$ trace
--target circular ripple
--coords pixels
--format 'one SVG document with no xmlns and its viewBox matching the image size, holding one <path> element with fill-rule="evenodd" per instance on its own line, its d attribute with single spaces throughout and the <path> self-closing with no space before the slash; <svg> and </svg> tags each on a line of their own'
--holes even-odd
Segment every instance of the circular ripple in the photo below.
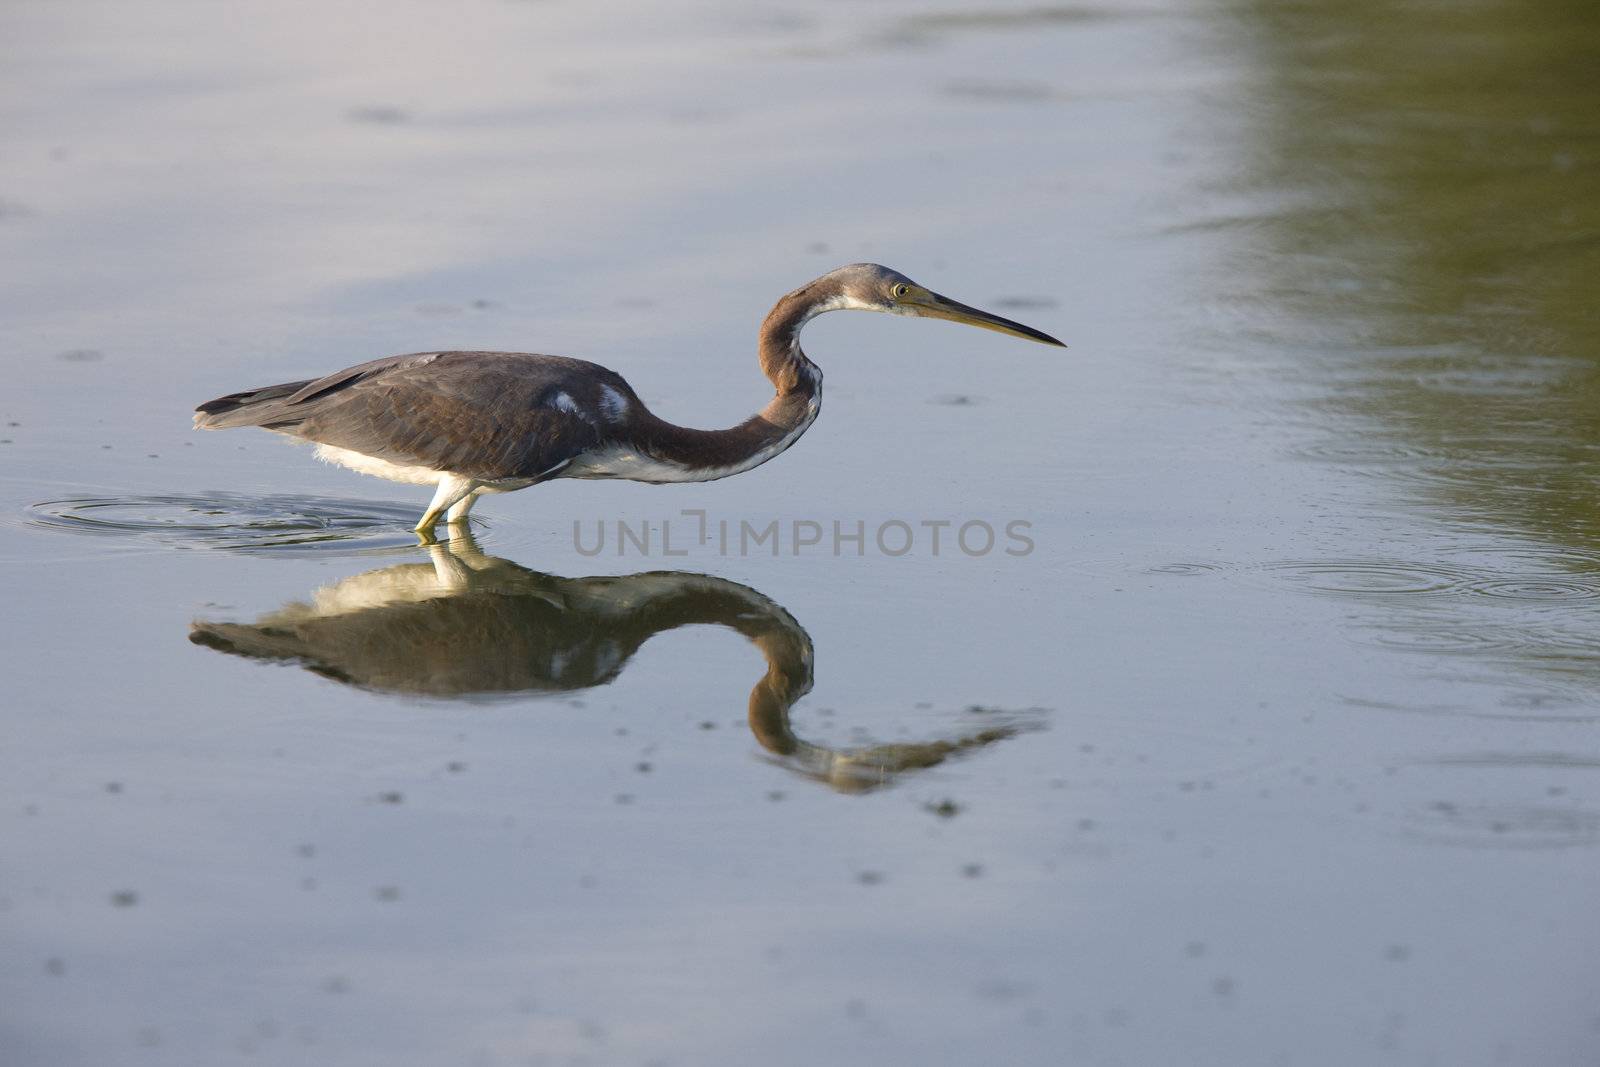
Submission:
<svg viewBox="0 0 1600 1067">
<path fill-rule="evenodd" d="M 1285 561 L 1264 565 L 1263 570 L 1279 581 L 1319 594 L 1373 597 L 1419 597 L 1456 595 L 1462 591 L 1470 576 L 1456 569 L 1440 565 L 1381 559 L 1364 560 L 1331 560 Z"/>
<path fill-rule="evenodd" d="M 1537 571 L 1544 575 L 1600 577 L 1600 553 L 1554 545 L 1528 544 L 1479 544 L 1460 546 L 1444 550 L 1442 554 L 1449 558 L 1464 561 L 1483 571 L 1522 575 Z"/>
<path fill-rule="evenodd" d="M 143 538 L 183 548 L 210 548 L 241 551 L 268 550 L 307 551 L 390 547 L 415 543 L 409 527 L 415 522 L 416 508 L 403 505 L 294 495 L 250 496 L 218 493 L 188 496 L 138 496 L 64 499 L 33 504 L 28 510 L 28 524 L 40 528 L 95 535 Z"/>
<path fill-rule="evenodd" d="M 1292 458 L 1313 462 L 1360 467 L 1365 466 L 1443 462 L 1447 459 L 1436 452 L 1397 441 L 1350 439 L 1342 437 L 1303 444 L 1289 449 L 1287 454 Z"/>
<path fill-rule="evenodd" d="M 1144 568 L 1143 573 L 1155 575 L 1200 576 L 1218 573 L 1228 569 L 1220 564 L 1192 561 L 1182 561 L 1157 565 Z"/>
<path fill-rule="evenodd" d="M 1537 578 L 1503 578 L 1472 582 L 1470 588 L 1472 593 L 1498 599 L 1542 603 L 1600 599 L 1600 579 L 1592 580 L 1572 578 L 1541 577 Z"/>
<path fill-rule="evenodd" d="M 1398 651 L 1448 655 L 1513 654 L 1526 651 L 1536 643 L 1530 636 L 1511 628 L 1463 625 L 1459 620 L 1447 620 L 1432 624 L 1395 624 L 1365 629 L 1355 640 L 1359 643 Z"/>
</svg>

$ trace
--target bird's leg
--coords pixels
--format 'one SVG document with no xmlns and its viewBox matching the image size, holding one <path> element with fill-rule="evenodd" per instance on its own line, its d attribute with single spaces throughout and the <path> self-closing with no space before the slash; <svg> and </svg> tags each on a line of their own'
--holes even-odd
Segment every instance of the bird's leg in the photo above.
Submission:
<svg viewBox="0 0 1600 1067">
<path fill-rule="evenodd" d="M 435 495 L 414 530 L 424 543 L 431 541 L 433 529 L 442 514 L 447 512 L 463 499 L 468 498 L 477 486 L 473 480 L 449 474 L 441 476 Z"/>
<path fill-rule="evenodd" d="M 447 520 L 449 524 L 466 523 L 469 512 L 482 492 L 481 487 L 475 487 L 469 494 L 451 506 L 447 514 Z"/>
</svg>

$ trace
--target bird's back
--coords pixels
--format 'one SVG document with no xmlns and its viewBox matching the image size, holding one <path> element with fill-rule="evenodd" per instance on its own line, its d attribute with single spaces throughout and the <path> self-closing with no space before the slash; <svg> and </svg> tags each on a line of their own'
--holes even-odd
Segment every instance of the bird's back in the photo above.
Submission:
<svg viewBox="0 0 1600 1067">
<path fill-rule="evenodd" d="M 609 423 L 619 423 L 639 402 L 626 382 L 612 370 L 585 361 L 541 354 L 451 351 L 408 354 L 370 361 L 315 380 L 286 383 L 232 394 L 199 406 L 195 425 L 205 429 L 257 426 L 397 464 L 430 468 L 488 480 L 535 478 L 600 443 Z"/>
</svg>

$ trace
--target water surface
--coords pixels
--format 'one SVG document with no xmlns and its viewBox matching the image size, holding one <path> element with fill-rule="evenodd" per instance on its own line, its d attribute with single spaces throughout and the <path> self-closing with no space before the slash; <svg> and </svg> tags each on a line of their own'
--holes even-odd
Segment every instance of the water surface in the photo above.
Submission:
<svg viewBox="0 0 1600 1067">
<path fill-rule="evenodd" d="M 7 246 L 0 484 L 8 691 L 0 763 L 0 1057 L 11 1063 L 799 1063 L 1592 1064 L 1600 1050 L 1593 886 L 1600 871 L 1600 423 L 1594 416 L 1600 263 L 1600 21 L 1581 3 L 1020 6 L 640 4 L 129 5 L 85 2 L 6 9 L 0 235 Z M 188 409 L 220 393 L 437 346 L 556 351 L 616 367 L 669 419 L 728 426 L 764 402 L 753 331 L 773 298 L 819 272 L 862 258 L 1063 337 L 1065 353 L 944 324 L 833 314 L 807 328 L 806 349 L 828 372 L 822 421 L 787 455 L 745 476 L 693 487 L 558 483 L 484 503 L 474 542 L 422 550 L 407 533 L 423 498 L 320 463 L 262 433 L 192 434 Z M 992 550 L 968 552 L 953 535 L 974 522 L 1000 532 Z M 651 535 L 651 552 L 590 535 L 619 525 Z M 741 552 L 740 523 L 787 539 Z"/>
</svg>

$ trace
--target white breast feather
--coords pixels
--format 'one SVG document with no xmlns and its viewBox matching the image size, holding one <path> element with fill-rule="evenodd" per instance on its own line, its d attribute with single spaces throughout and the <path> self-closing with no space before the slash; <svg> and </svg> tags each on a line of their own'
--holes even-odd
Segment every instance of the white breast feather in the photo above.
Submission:
<svg viewBox="0 0 1600 1067">
<path fill-rule="evenodd" d="M 787 449 L 810 427 L 820 413 L 820 402 L 814 398 L 808 407 L 805 419 L 783 437 L 737 463 L 719 467 L 703 468 L 687 467 L 645 455 L 624 446 L 605 446 L 574 459 L 561 476 L 578 479 L 617 478 L 650 483 L 677 483 L 711 481 L 735 475 L 759 466 Z"/>
<path fill-rule="evenodd" d="M 422 485 L 436 485 L 442 477 L 441 472 L 427 467 L 396 464 L 380 458 L 326 444 L 316 444 L 316 455 L 323 461 L 339 465 L 367 474 L 397 482 Z"/>
</svg>

